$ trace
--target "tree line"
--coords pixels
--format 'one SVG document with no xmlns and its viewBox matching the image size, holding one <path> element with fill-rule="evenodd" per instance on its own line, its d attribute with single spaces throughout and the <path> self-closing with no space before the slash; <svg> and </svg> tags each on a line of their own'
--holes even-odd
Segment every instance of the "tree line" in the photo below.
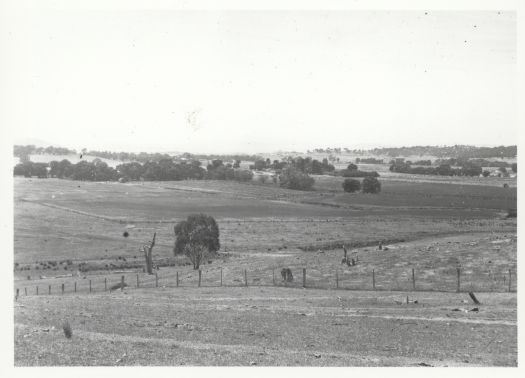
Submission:
<svg viewBox="0 0 525 378">
<path fill-rule="evenodd" d="M 403 156 L 425 156 L 423 155 L 445 158 L 447 157 L 469 159 L 476 158 L 493 158 L 497 157 L 502 158 L 513 158 L 517 156 L 517 146 L 480 147 L 464 145 L 455 145 L 453 146 L 416 146 L 406 147 L 384 148 L 379 148 L 368 150 L 368 153 L 376 155 L 387 155 L 392 157 Z"/>
</svg>

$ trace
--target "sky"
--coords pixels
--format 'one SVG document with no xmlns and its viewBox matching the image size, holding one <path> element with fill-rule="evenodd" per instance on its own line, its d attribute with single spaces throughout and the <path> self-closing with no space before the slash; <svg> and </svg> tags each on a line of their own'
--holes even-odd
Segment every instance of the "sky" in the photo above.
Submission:
<svg viewBox="0 0 525 378">
<path fill-rule="evenodd" d="M 374 148 L 379 146 L 446 145 L 463 144 L 488 146 L 517 144 L 517 110 L 516 13 L 511 11 L 299 11 L 190 11 L 56 10 L 28 10 L 6 25 L 7 78 L 5 110 L 0 119 L 16 143 L 35 139 L 70 148 L 121 151 L 169 151 L 211 153 L 301 151 L 318 147 Z"/>
</svg>

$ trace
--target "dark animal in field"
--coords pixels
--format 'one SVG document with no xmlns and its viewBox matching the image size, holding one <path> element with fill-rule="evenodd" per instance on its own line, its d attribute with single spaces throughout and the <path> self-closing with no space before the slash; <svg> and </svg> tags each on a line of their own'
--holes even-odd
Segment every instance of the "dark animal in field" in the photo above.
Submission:
<svg viewBox="0 0 525 378">
<path fill-rule="evenodd" d="M 115 290 L 121 289 L 121 288 L 129 286 L 125 283 L 120 282 L 110 287 L 109 290 L 111 292 Z"/>
<path fill-rule="evenodd" d="M 292 272 L 290 268 L 283 268 L 281 271 L 281 275 L 283 279 L 283 281 L 288 282 L 292 282 L 293 280 L 293 276 Z"/>
<path fill-rule="evenodd" d="M 351 258 L 344 257 L 346 258 L 343 258 L 341 264 L 346 264 L 348 266 L 355 266 L 357 263 L 355 259 L 353 258 L 349 259 Z"/>
</svg>

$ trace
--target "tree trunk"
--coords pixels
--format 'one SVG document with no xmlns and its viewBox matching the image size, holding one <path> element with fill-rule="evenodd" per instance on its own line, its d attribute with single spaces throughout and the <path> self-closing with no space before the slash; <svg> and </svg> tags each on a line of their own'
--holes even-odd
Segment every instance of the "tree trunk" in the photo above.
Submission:
<svg viewBox="0 0 525 378">
<path fill-rule="evenodd" d="M 150 245 L 144 245 L 142 249 L 144 253 L 146 265 L 146 272 L 149 274 L 153 274 L 152 270 L 153 268 L 152 251 L 155 244 L 156 233 L 155 232 L 152 241 Z"/>
</svg>

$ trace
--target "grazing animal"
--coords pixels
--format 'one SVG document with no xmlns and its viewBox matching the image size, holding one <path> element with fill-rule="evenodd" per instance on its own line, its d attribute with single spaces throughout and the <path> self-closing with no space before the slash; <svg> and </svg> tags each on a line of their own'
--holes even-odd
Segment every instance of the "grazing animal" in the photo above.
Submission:
<svg viewBox="0 0 525 378">
<path fill-rule="evenodd" d="M 292 272 L 290 268 L 283 268 L 281 271 L 281 275 L 283 279 L 283 281 L 287 282 L 291 282 L 293 281 L 293 277 Z"/>
</svg>

